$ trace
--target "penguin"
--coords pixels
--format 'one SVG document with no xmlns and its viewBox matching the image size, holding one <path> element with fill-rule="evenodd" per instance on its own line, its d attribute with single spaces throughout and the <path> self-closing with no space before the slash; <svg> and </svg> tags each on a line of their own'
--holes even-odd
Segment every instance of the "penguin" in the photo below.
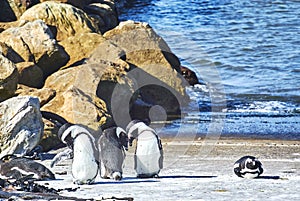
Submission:
<svg viewBox="0 0 300 201">
<path fill-rule="evenodd" d="M 10 159 L 6 161 L 3 159 L 7 156 L 4 156 L 0 161 L 0 177 L 7 179 L 12 178 L 18 180 L 25 177 L 29 179 L 38 180 L 53 180 L 55 179 L 55 175 L 45 166 L 31 159 L 22 157 L 16 157 L 12 155 L 10 155 Z"/>
<path fill-rule="evenodd" d="M 241 158 L 234 163 L 234 173 L 239 177 L 251 179 L 259 177 L 263 172 L 262 164 L 258 159 L 253 156 L 245 156 Z"/>
<path fill-rule="evenodd" d="M 80 125 L 76 125 L 68 123 L 60 127 L 58 134 L 60 138 L 69 148 L 73 153 L 72 168 L 73 183 L 80 185 L 85 184 L 92 184 L 94 181 L 98 173 L 98 153 L 96 145 L 95 139 L 92 135 L 87 129 Z"/>
<path fill-rule="evenodd" d="M 146 125 L 144 122 L 137 120 L 133 120 L 127 125 L 126 130 L 129 140 L 129 145 L 132 146 L 133 139 L 137 140 L 136 144 L 136 148 L 134 156 L 134 168 L 137 174 L 137 178 L 145 178 L 158 177 L 159 172 L 163 167 L 163 148 L 160 139 L 155 130 Z"/>
<path fill-rule="evenodd" d="M 123 166 L 125 158 L 126 157 L 125 150 L 127 151 L 128 149 L 128 138 L 126 132 L 120 127 L 110 127 L 112 128 L 105 129 L 100 137 L 98 141 L 99 156 L 99 160 L 101 164 L 103 164 L 105 172 L 103 177 L 101 178 L 108 179 L 121 180 L 122 178 L 123 171 Z"/>
<path fill-rule="evenodd" d="M 67 122 L 60 127 L 58 131 L 57 136 L 63 144 L 64 143 L 67 147 L 67 149 L 57 154 L 52 160 L 50 166 L 51 168 L 62 160 L 70 159 L 73 158 L 73 139 L 71 135 L 71 132 L 65 132 L 67 128 L 68 128 L 75 125 L 74 124 Z"/>
</svg>

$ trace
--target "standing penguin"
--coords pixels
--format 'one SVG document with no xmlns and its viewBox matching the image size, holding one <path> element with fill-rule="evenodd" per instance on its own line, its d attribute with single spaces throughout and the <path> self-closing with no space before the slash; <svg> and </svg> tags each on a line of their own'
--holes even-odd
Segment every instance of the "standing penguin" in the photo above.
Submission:
<svg viewBox="0 0 300 201">
<path fill-rule="evenodd" d="M 127 152 L 128 148 L 128 137 L 126 133 L 122 128 L 118 127 L 112 127 L 103 131 L 103 132 L 98 141 L 99 154 L 100 158 L 99 160 L 101 164 L 103 164 L 105 171 L 103 178 L 108 179 L 106 178 L 111 178 L 115 180 L 122 180 L 123 164 L 126 156 L 125 151 L 126 150 Z"/>
<path fill-rule="evenodd" d="M 160 139 L 156 132 L 151 128 L 141 121 L 137 120 L 132 120 L 128 125 L 126 129 L 128 135 L 129 141 L 129 145 L 132 146 L 132 141 L 136 138 L 137 142 L 134 158 L 134 168 L 137 174 L 137 178 L 146 178 L 158 176 L 159 172 L 163 167 L 163 150 Z"/>
<path fill-rule="evenodd" d="M 245 156 L 241 158 L 234 163 L 234 172 L 237 176 L 250 179 L 255 178 L 259 176 L 263 173 L 262 163 L 256 158 L 252 156 Z"/>
<path fill-rule="evenodd" d="M 73 152 L 72 170 L 73 182 L 79 185 L 84 184 L 89 184 L 93 183 L 98 173 L 98 161 L 96 160 L 97 156 L 97 149 L 95 144 L 95 140 L 91 133 L 86 129 L 82 126 L 78 125 L 74 125 L 68 123 L 61 127 L 58 133 L 63 142 L 67 144 Z"/>
</svg>

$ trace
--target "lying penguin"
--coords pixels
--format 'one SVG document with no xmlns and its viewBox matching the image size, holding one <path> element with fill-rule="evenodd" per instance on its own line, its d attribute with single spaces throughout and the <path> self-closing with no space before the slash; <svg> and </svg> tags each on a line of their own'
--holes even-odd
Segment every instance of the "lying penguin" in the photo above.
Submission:
<svg viewBox="0 0 300 201">
<path fill-rule="evenodd" d="M 132 146 L 133 139 L 137 140 L 136 148 L 134 158 L 134 168 L 137 174 L 137 178 L 148 178 L 158 176 L 159 172 L 163 167 L 163 150 L 160 139 L 156 132 L 151 128 L 141 121 L 137 120 L 133 120 L 127 125 L 126 131 L 128 135 L 129 141 L 129 145 Z"/>
<path fill-rule="evenodd" d="M 20 179 L 25 177 L 28 179 L 38 180 L 42 180 L 55 179 L 55 175 L 45 166 L 31 159 L 20 157 L 9 156 L 11 157 L 8 160 L 4 160 L 3 157 L 0 161 L 0 177 L 4 179 L 8 179 L 11 178 L 19 180 Z"/>
<path fill-rule="evenodd" d="M 72 152 L 73 156 L 72 165 L 72 170 L 73 182 L 79 185 L 84 184 L 89 184 L 93 183 L 98 173 L 98 162 L 96 158 L 98 158 L 98 154 L 97 149 L 95 144 L 95 140 L 91 133 L 81 125 L 76 125 L 68 123 L 59 129 L 58 135 L 62 141 L 69 147 L 69 152 Z"/>
<path fill-rule="evenodd" d="M 234 173 L 239 177 L 251 179 L 259 177 L 263 172 L 262 163 L 256 158 L 252 156 L 245 156 L 241 158 L 234 163 Z"/>
<path fill-rule="evenodd" d="M 103 164 L 105 171 L 103 178 L 107 179 L 110 178 L 116 180 L 122 180 L 123 166 L 126 155 L 124 150 L 128 151 L 128 138 L 126 133 L 122 128 L 118 127 L 110 127 L 112 128 L 105 129 L 100 137 L 98 141 L 99 156 L 100 158 L 99 160 L 101 164 Z"/>
</svg>

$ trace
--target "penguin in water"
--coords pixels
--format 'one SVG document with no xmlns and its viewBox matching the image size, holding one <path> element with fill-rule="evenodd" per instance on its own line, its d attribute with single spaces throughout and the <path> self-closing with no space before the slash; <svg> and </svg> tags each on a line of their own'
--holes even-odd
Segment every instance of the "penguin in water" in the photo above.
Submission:
<svg viewBox="0 0 300 201">
<path fill-rule="evenodd" d="M 99 160 L 101 164 L 103 164 L 105 171 L 103 178 L 105 179 L 109 179 L 110 178 L 116 180 L 122 180 L 123 166 L 126 155 L 124 150 L 128 151 L 128 137 L 125 131 L 120 127 L 110 127 L 112 128 L 105 129 L 100 137 L 98 141 L 99 156 Z"/>
<path fill-rule="evenodd" d="M 252 156 L 245 156 L 241 158 L 234 163 L 234 173 L 239 177 L 251 179 L 259 177 L 263 172 L 262 163 L 256 158 Z"/>
<path fill-rule="evenodd" d="M 4 178 L 5 179 L 11 178 L 19 180 L 20 179 L 25 177 L 29 179 L 38 180 L 51 180 L 55 179 L 55 175 L 45 166 L 31 159 L 22 157 L 17 157 L 13 155 L 7 155 L 0 159 L 0 177 Z"/>
<path fill-rule="evenodd" d="M 163 167 L 163 148 L 160 139 L 155 130 L 154 130 L 148 126 L 143 122 L 138 120 L 132 120 L 127 126 L 126 131 L 128 135 L 129 141 L 129 145 L 132 146 L 133 139 L 137 140 L 136 144 L 136 148 L 134 158 L 134 168 L 137 174 L 137 178 L 149 178 L 157 176 Z"/>
<path fill-rule="evenodd" d="M 96 159 L 98 154 L 97 149 L 95 142 L 95 138 L 92 135 L 87 129 L 80 125 L 76 125 L 67 123 L 58 130 L 58 135 L 63 142 L 68 145 L 69 149 L 72 150 L 73 155 L 72 166 L 72 170 L 73 182 L 79 185 L 85 184 L 89 184 L 93 183 L 98 173 L 98 162 Z"/>
</svg>

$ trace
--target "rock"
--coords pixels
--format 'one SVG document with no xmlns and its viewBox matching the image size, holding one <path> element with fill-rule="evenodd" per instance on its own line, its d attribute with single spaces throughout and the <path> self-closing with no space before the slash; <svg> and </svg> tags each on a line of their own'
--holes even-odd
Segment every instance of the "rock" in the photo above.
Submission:
<svg viewBox="0 0 300 201">
<path fill-rule="evenodd" d="M 89 18 L 87 14 L 80 9 L 68 4 L 54 2 L 52 1 L 48 1 L 36 5 L 25 11 L 21 17 L 19 21 L 34 21 L 39 19 L 43 20 L 48 26 L 52 27 L 53 33 L 56 32 L 56 40 L 60 41 L 71 36 L 73 36 L 79 33 L 99 33 L 98 26 Z"/>
<path fill-rule="evenodd" d="M 28 96 L 21 96 L 17 97 L 11 98 L 1 103 L 0 104 L 0 158 L 8 154 L 15 154 L 24 155 L 33 149 L 39 142 L 42 136 L 43 132 L 43 126 L 42 117 L 40 111 L 39 101 L 37 98 Z"/>
<path fill-rule="evenodd" d="M 18 70 L 19 74 L 19 84 L 23 84 L 27 86 L 36 88 L 40 88 L 43 86 L 44 82 L 43 71 L 36 65 L 32 62 L 20 62 L 22 63 L 17 63 L 16 66 Z"/>
<path fill-rule="evenodd" d="M 37 97 L 39 98 L 40 106 L 41 107 L 47 103 L 55 97 L 56 93 L 56 92 L 54 89 L 46 88 L 45 87 L 41 89 L 32 88 L 24 85 L 19 84 L 16 92 L 15 93 L 16 95 L 21 96 L 27 96 L 25 95 Z"/>
<path fill-rule="evenodd" d="M 26 4 L 27 1 L 23 0 L 17 1 L 19 0 L 1 0 L 0 13 L 0 21 L 3 22 L 7 22 L 16 21 L 22 14 L 27 8 L 27 7 L 31 5 L 27 4 L 29 5 Z M 28 1 L 29 3 L 30 1 L 30 0 Z"/>
<path fill-rule="evenodd" d="M 58 131 L 60 127 L 59 127 L 54 123 L 53 122 L 43 118 L 44 126 L 44 134 L 39 144 L 40 145 L 42 146 L 44 152 L 46 152 L 54 149 L 57 148 L 65 146 L 65 144 L 63 144 L 57 135 Z"/>
<path fill-rule="evenodd" d="M 70 36 L 70 37 L 65 39 L 58 43 L 63 47 L 70 57 L 70 58 L 69 62 L 65 65 L 67 67 L 71 65 L 78 65 L 83 63 L 86 58 L 90 57 L 95 48 L 96 48 L 102 43 L 106 41 L 106 40 L 102 35 L 95 33 L 81 33 L 74 36 Z"/>
<path fill-rule="evenodd" d="M 46 111 L 52 112 L 64 118 L 69 122 L 77 124 L 77 123 L 86 125 L 87 126 L 94 130 L 98 130 L 100 126 L 108 122 L 110 117 L 107 111 L 105 102 L 97 97 L 95 95 L 98 84 L 100 80 L 101 69 L 96 66 L 89 66 L 88 64 L 79 66 L 58 71 L 52 75 L 47 79 L 45 83 L 45 87 L 53 89 L 56 91 L 56 96 L 48 103 L 41 108 Z"/>
<path fill-rule="evenodd" d="M 66 3 L 74 6 L 75 7 L 82 9 L 85 7 L 83 6 L 90 4 L 92 0 L 55 0 L 55 2 L 64 3 Z M 52 1 L 54 0 L 40 0 L 41 4 L 43 2 Z"/>
<path fill-rule="evenodd" d="M 5 100 L 13 96 L 17 88 L 18 78 L 18 73 L 17 69 L 13 63 L 8 59 L 1 54 L 0 55 L 0 102 Z"/>
<path fill-rule="evenodd" d="M 178 72 L 180 72 L 180 62 L 178 58 L 173 54 L 165 41 L 161 37 L 157 35 L 151 27 L 146 23 L 137 22 L 131 21 L 121 22 L 116 28 L 105 33 L 103 36 L 108 39 L 113 43 L 124 49 L 126 53 L 126 60 L 131 63 L 141 68 L 148 65 L 156 64 L 163 65 L 168 68 L 174 69 Z"/>
<path fill-rule="evenodd" d="M 181 68 L 181 73 L 186 80 L 190 85 L 194 86 L 194 85 L 199 83 L 199 81 L 195 72 L 184 66 L 179 67 Z"/>
<path fill-rule="evenodd" d="M 118 16 L 115 6 L 113 2 L 106 2 L 101 3 L 95 3 L 87 5 L 84 10 L 87 12 L 90 17 L 94 19 L 94 21 L 98 24 L 99 30 L 103 33 L 116 27 L 119 23 Z"/>
<path fill-rule="evenodd" d="M 18 27 L 10 28 L 0 33 L 0 40 L 13 48 L 25 61 L 34 62 L 42 69 L 44 76 L 48 76 L 57 70 L 62 66 L 69 60 L 68 56 L 61 46 L 58 45 L 52 33 L 49 28 L 44 22 L 40 20 L 35 21 L 26 23 L 24 26 Z"/>
<path fill-rule="evenodd" d="M 2 0 L 1 2 L 0 11 L 1 15 L 0 16 L 0 22 L 8 22 L 17 20 L 17 18 L 13 10 L 10 5 L 10 4 L 8 0 Z M 15 4 L 15 2 L 13 1 L 9 1 L 13 4 Z"/>
<path fill-rule="evenodd" d="M 127 73 L 132 78 L 134 78 L 139 87 L 138 93 L 144 102 L 162 106 L 166 111 L 168 118 L 175 117 L 179 117 L 181 113 L 181 107 L 187 103 L 188 99 L 185 88 L 188 84 L 181 75 L 179 59 L 173 54 L 164 40 L 154 32 L 154 31 L 148 24 L 130 21 L 122 22 L 115 28 L 105 33 L 103 36 L 124 50 L 126 55 L 126 61 L 132 65 L 131 71 Z"/>
<path fill-rule="evenodd" d="M 16 52 L 9 46 L 6 44 L 2 42 L 0 42 L 0 53 L 4 54 L 3 55 L 14 63 L 18 63 L 24 61 L 20 55 Z"/>
</svg>

